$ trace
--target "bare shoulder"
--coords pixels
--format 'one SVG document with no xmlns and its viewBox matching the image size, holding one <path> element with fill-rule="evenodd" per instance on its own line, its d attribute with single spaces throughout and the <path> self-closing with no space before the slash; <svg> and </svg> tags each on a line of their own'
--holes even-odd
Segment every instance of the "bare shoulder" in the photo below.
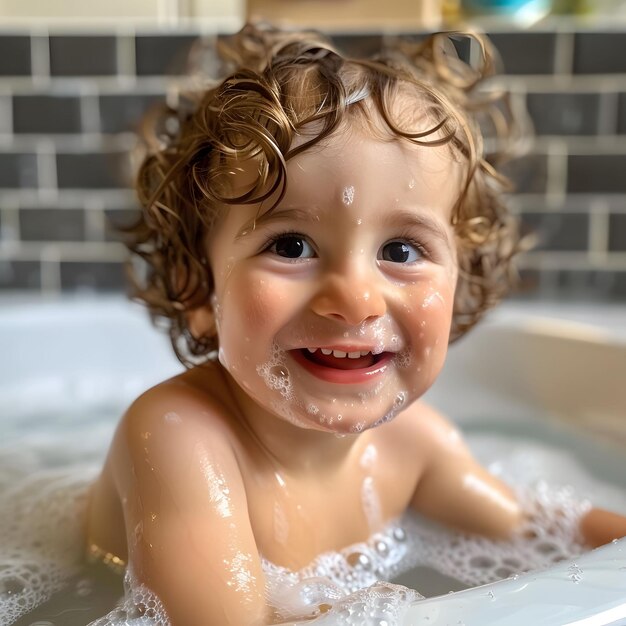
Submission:
<svg viewBox="0 0 626 626">
<path fill-rule="evenodd" d="M 232 411 L 224 391 L 224 383 L 216 372 L 208 372 L 203 375 L 203 386 L 197 383 L 198 376 L 188 371 L 165 381 L 147 390 L 134 401 L 123 416 L 121 426 L 129 434 L 137 434 L 152 437 L 164 431 L 170 437 L 178 438 L 191 434 L 195 437 L 204 432 L 215 437 L 226 435 L 232 422 Z"/>
<path fill-rule="evenodd" d="M 460 430 L 452 421 L 426 402 L 419 399 L 402 412 L 395 421 L 394 438 L 420 452 L 424 459 L 435 455 L 440 458 L 442 450 L 454 454 L 468 454 Z"/>
<path fill-rule="evenodd" d="M 107 465 L 114 467 L 119 481 L 123 477 L 133 475 L 138 479 L 147 478 L 151 472 L 158 471 L 162 478 L 168 475 L 175 479 L 180 473 L 189 470 L 191 463 L 197 464 L 198 458 L 214 458 L 235 468 L 237 464 L 234 452 L 237 429 L 223 387 L 218 378 L 211 375 L 204 377 L 205 385 L 198 385 L 192 375 L 187 372 L 159 384 L 146 391 L 133 402 L 122 417 L 114 438 Z M 146 477 L 146 467 L 149 471 Z"/>
</svg>

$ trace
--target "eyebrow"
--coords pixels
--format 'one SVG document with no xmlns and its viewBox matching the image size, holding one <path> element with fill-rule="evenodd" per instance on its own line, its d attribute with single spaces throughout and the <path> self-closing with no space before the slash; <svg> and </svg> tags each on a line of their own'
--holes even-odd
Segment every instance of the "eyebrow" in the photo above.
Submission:
<svg viewBox="0 0 626 626">
<path fill-rule="evenodd" d="M 395 227 L 404 227 L 409 226 L 427 230 L 433 235 L 447 245 L 451 245 L 450 234 L 444 227 L 441 222 L 427 215 L 408 210 L 398 210 L 384 219 L 385 225 Z"/>
<path fill-rule="evenodd" d="M 293 207 L 295 208 L 278 208 L 274 210 L 267 211 L 261 214 L 256 216 L 251 220 L 245 223 L 235 236 L 235 240 L 239 239 L 254 230 L 260 226 L 266 226 L 273 222 L 278 222 L 286 220 L 295 220 L 299 222 L 311 223 L 315 223 L 319 221 L 319 217 L 311 213 L 311 211 L 303 208 Z"/>
</svg>

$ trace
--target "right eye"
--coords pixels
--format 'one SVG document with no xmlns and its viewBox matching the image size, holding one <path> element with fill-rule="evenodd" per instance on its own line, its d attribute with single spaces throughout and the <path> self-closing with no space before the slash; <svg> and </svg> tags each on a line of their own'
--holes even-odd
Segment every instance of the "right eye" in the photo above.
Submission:
<svg viewBox="0 0 626 626">
<path fill-rule="evenodd" d="M 305 237 L 295 234 L 281 235 L 275 238 L 267 250 L 281 257 L 290 259 L 311 258 L 315 256 L 314 250 Z"/>
</svg>

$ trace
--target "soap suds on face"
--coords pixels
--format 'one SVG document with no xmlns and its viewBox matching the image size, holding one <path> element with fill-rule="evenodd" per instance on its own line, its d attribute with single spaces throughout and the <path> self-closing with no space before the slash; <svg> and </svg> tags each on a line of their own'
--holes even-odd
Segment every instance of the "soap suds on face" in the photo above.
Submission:
<svg viewBox="0 0 626 626">
<path fill-rule="evenodd" d="M 342 196 L 342 201 L 346 206 L 350 206 L 354 201 L 355 191 L 354 186 L 346 186 L 343 191 Z"/>
</svg>

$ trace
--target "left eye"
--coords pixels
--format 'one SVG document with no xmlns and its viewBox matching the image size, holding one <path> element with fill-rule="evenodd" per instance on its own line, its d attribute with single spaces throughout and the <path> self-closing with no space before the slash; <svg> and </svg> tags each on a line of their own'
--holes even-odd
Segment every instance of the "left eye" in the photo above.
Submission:
<svg viewBox="0 0 626 626">
<path fill-rule="evenodd" d="M 268 250 L 284 258 L 296 259 L 301 258 L 311 258 L 315 256 L 315 252 L 307 240 L 302 235 L 284 235 L 276 238 Z"/>
<path fill-rule="evenodd" d="M 414 244 L 409 243 L 405 241 L 398 240 L 386 243 L 381 249 L 380 254 L 380 258 L 383 260 L 395 263 L 408 263 L 417 261 L 424 256 L 421 250 Z"/>
</svg>

